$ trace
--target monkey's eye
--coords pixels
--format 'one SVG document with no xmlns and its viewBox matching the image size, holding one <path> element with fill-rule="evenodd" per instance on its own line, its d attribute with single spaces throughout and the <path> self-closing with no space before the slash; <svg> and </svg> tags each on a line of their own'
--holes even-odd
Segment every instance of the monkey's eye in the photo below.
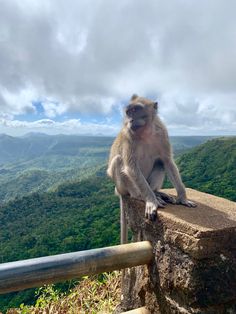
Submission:
<svg viewBox="0 0 236 314">
<path fill-rule="evenodd" d="M 132 109 L 127 109 L 126 112 L 127 115 L 132 115 L 135 111 L 136 113 L 136 109 L 134 108 L 130 108 Z"/>
<path fill-rule="evenodd" d="M 134 105 L 136 106 L 130 105 L 129 105 L 126 110 L 126 114 L 128 115 L 132 115 L 132 114 L 137 112 L 143 109 L 142 106 Z"/>
</svg>

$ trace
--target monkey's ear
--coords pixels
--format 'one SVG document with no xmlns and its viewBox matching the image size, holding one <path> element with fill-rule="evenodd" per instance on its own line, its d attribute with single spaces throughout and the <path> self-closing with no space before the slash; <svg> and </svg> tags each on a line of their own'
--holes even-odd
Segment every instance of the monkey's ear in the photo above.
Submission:
<svg viewBox="0 0 236 314">
<path fill-rule="evenodd" d="M 154 102 L 154 109 L 157 110 L 158 106 L 158 102 L 156 102 L 158 101 Z"/>
<path fill-rule="evenodd" d="M 132 101 L 138 98 L 138 95 L 137 94 L 133 94 L 131 98 L 131 102 Z"/>
</svg>

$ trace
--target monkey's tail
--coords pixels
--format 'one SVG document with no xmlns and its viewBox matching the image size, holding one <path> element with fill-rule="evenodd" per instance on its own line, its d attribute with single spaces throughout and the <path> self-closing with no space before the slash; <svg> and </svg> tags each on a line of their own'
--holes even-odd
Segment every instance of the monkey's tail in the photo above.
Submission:
<svg viewBox="0 0 236 314">
<path fill-rule="evenodd" d="M 125 244 L 128 243 L 128 229 L 126 216 L 124 206 L 124 199 L 122 195 L 120 195 L 120 240 L 121 244 Z"/>
</svg>

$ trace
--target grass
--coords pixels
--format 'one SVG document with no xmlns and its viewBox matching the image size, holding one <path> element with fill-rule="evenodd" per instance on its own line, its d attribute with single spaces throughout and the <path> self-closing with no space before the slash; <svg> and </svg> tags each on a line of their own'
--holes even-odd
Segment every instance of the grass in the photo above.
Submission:
<svg viewBox="0 0 236 314">
<path fill-rule="evenodd" d="M 85 277 L 79 282 L 77 286 L 71 289 L 67 293 L 63 293 L 56 289 L 54 285 L 47 285 L 41 288 L 37 291 L 38 297 L 34 306 L 27 306 L 22 304 L 19 309 L 9 309 L 6 314 L 96 314 L 100 313 L 101 314 L 112 313 L 120 301 L 120 272 L 116 271 L 110 273 L 104 273 L 100 275 L 89 277 Z"/>
</svg>

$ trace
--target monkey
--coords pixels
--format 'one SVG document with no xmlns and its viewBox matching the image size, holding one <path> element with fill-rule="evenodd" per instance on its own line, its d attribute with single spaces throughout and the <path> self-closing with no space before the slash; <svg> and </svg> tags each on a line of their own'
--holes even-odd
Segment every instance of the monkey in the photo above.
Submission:
<svg viewBox="0 0 236 314">
<path fill-rule="evenodd" d="M 124 109 L 124 119 L 122 128 L 112 145 L 108 162 L 107 174 L 115 183 L 115 193 L 122 198 L 123 196 L 128 195 L 131 197 L 145 202 L 145 217 L 151 221 L 155 221 L 157 217 L 157 209 L 165 206 L 167 202 L 172 203 L 181 204 L 190 207 L 196 207 L 195 203 L 187 199 L 186 194 L 186 190 L 175 162 L 173 156 L 168 134 L 167 129 L 157 114 L 158 108 L 158 102 L 147 99 L 134 94 L 131 98 L 129 103 Z M 159 191 L 162 187 L 166 173 L 177 192 L 177 199 Z"/>
</svg>

